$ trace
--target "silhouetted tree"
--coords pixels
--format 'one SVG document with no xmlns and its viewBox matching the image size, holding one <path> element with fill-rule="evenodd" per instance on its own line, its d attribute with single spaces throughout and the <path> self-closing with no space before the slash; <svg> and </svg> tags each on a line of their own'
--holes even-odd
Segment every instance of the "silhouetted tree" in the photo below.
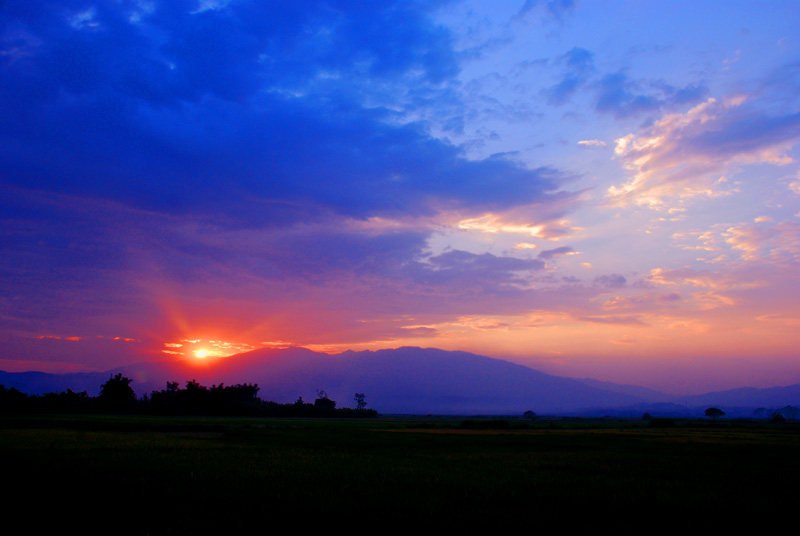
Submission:
<svg viewBox="0 0 800 536">
<path fill-rule="evenodd" d="M 180 405 L 185 413 L 192 414 L 207 414 L 213 412 L 211 400 L 212 399 L 210 390 L 193 379 L 187 382 L 185 389 L 177 392 Z"/>
<path fill-rule="evenodd" d="M 705 410 L 705 416 L 710 417 L 714 420 L 725 415 L 725 412 L 718 408 L 714 407 L 710 407 Z"/>
<path fill-rule="evenodd" d="M 318 398 L 314 402 L 314 408 L 325 411 L 326 410 L 335 410 L 336 402 L 328 398 L 327 393 L 323 390 L 318 390 L 317 392 Z"/>
<path fill-rule="evenodd" d="M 318 397 L 313 404 L 304 402 L 300 396 L 295 403 L 281 404 L 262 400 L 258 396 L 259 388 L 258 384 L 213 385 L 210 389 L 193 380 L 187 382 L 185 388 L 181 389 L 178 382 L 167 382 L 166 389 L 152 392 L 138 401 L 131 386 L 132 380 L 117 373 L 105 382 L 98 397 L 90 397 L 86 391 L 76 393 L 70 389 L 61 393 L 46 393 L 42 395 L 28 395 L 12 388 L 8 390 L 0 384 L 0 414 L 19 413 L 126 413 L 138 412 L 162 415 L 249 415 L 253 416 L 365 418 L 378 417 L 375 409 L 365 409 L 364 393 L 355 393 L 359 409 L 347 408 L 336 409 L 336 402 L 330 399 L 325 391 L 317 391 Z"/>
<path fill-rule="evenodd" d="M 14 413 L 27 409 L 28 403 L 28 396 L 13 387 L 7 389 L 2 385 L 0 385 L 0 412 L 5 413 Z"/>
<path fill-rule="evenodd" d="M 354 397 L 356 404 L 356 409 L 359 410 L 363 410 L 365 409 L 367 404 L 365 400 L 365 394 L 363 393 L 355 393 Z"/>
<path fill-rule="evenodd" d="M 792 406 L 786 406 L 776 412 L 785 418 L 785 419 L 790 420 L 796 420 L 800 419 L 800 409 Z"/>
<path fill-rule="evenodd" d="M 132 379 L 126 378 L 120 373 L 112 377 L 101 386 L 101 391 L 99 397 L 100 404 L 106 410 L 115 412 L 124 411 L 130 408 L 135 403 L 135 392 L 130 386 Z"/>
</svg>

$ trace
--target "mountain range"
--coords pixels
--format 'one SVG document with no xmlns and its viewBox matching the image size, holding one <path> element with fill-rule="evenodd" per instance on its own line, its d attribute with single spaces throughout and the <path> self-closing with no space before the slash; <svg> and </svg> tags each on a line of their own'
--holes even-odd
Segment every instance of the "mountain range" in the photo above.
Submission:
<svg viewBox="0 0 800 536">
<path fill-rule="evenodd" d="M 293 402 L 302 396 L 311 402 L 322 390 L 341 407 L 354 406 L 354 393 L 364 393 L 369 407 L 386 414 L 519 415 L 528 410 L 539 414 L 640 416 L 646 411 L 654 415 L 702 415 L 703 409 L 713 405 L 721 407 L 730 415 L 752 416 L 755 407 L 779 408 L 788 405 L 800 406 L 800 385 L 764 389 L 744 388 L 693 396 L 677 397 L 649 389 L 588 379 L 581 380 L 549 375 L 528 367 L 489 357 L 458 351 L 447 351 L 431 348 L 404 347 L 395 349 L 356 352 L 350 351 L 335 355 L 314 352 L 304 348 L 262 349 L 227 357 L 210 366 L 190 368 L 179 363 L 143 363 L 121 367 L 106 372 L 55 374 L 36 372 L 14 373 L 0 372 L 0 384 L 31 394 L 71 390 L 96 395 L 100 387 L 111 375 L 119 373 L 133 379 L 132 385 L 139 396 L 165 388 L 167 380 L 183 382 L 193 379 L 204 385 L 254 383 L 259 385 L 261 399 L 284 403 Z"/>
</svg>

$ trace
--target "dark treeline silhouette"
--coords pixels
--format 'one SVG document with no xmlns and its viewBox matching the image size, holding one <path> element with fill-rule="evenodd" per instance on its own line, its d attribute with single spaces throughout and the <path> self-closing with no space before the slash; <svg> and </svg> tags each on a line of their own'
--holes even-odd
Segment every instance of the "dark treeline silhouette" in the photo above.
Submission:
<svg viewBox="0 0 800 536">
<path fill-rule="evenodd" d="M 180 388 L 179 382 L 167 382 L 166 388 L 137 399 L 131 386 L 132 380 L 117 374 L 102 385 L 100 395 L 96 397 L 89 396 L 86 391 L 76 393 L 69 389 L 61 393 L 47 393 L 43 395 L 28 395 L 14 388 L 7 389 L 0 384 L 0 413 L 85 413 L 167 415 L 256 416 L 281 417 L 323 417 L 362 418 L 377 417 L 377 410 L 365 409 L 364 394 L 356 393 L 357 408 L 336 408 L 336 402 L 330 399 L 324 391 L 318 391 L 318 398 L 312 403 L 305 403 L 301 396 L 296 402 L 284 404 L 262 400 L 258 395 L 259 388 L 258 384 L 214 385 L 209 388 L 193 380 L 187 382 L 185 388 Z"/>
</svg>

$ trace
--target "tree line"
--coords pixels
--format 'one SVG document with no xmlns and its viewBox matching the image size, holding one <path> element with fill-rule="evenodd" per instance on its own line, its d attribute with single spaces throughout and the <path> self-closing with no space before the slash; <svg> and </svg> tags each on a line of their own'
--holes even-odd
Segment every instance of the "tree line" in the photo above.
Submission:
<svg viewBox="0 0 800 536">
<path fill-rule="evenodd" d="M 62 413 L 176 415 L 242 416 L 367 418 L 379 416 L 376 410 L 366 408 L 365 395 L 357 392 L 354 397 L 356 408 L 336 408 L 336 402 L 330 399 L 324 391 L 319 391 L 313 403 L 304 401 L 300 396 L 296 402 L 284 404 L 263 400 L 257 395 L 260 389 L 257 384 L 213 385 L 208 388 L 191 379 L 182 389 L 178 382 L 167 382 L 166 388 L 137 399 L 131 386 L 132 380 L 120 374 L 111 377 L 101 387 L 100 394 L 96 397 L 89 396 L 86 391 L 76 393 L 70 389 L 60 393 L 48 393 L 41 395 L 29 395 L 14 388 L 6 388 L 0 384 L 0 412 L 8 414 L 15 413 Z"/>
</svg>

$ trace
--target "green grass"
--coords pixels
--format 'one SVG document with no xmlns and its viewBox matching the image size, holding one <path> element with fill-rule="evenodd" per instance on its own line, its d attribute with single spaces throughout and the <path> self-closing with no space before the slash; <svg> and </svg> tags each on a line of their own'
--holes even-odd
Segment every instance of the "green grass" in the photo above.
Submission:
<svg viewBox="0 0 800 536">
<path fill-rule="evenodd" d="M 572 516 L 574 511 L 716 510 L 762 513 L 794 506 L 795 498 L 779 490 L 794 485 L 800 476 L 800 431 L 797 427 L 748 423 L 646 430 L 639 421 L 554 421 L 535 424 L 535 430 L 457 430 L 458 420 L 434 419 L 429 430 L 410 420 L 332 421 L 228 418 L 191 418 L 36 416 L 0 419 L 0 449 L 5 465 L 4 488 L 15 490 L 3 509 L 12 516 L 26 516 L 33 510 L 48 513 L 34 522 L 84 526 L 84 532 L 123 519 L 116 532 L 142 534 L 183 534 L 215 532 L 221 527 L 237 532 L 288 517 L 306 523 L 316 520 L 373 519 L 394 523 L 449 521 L 469 524 L 525 516 Z"/>
</svg>

